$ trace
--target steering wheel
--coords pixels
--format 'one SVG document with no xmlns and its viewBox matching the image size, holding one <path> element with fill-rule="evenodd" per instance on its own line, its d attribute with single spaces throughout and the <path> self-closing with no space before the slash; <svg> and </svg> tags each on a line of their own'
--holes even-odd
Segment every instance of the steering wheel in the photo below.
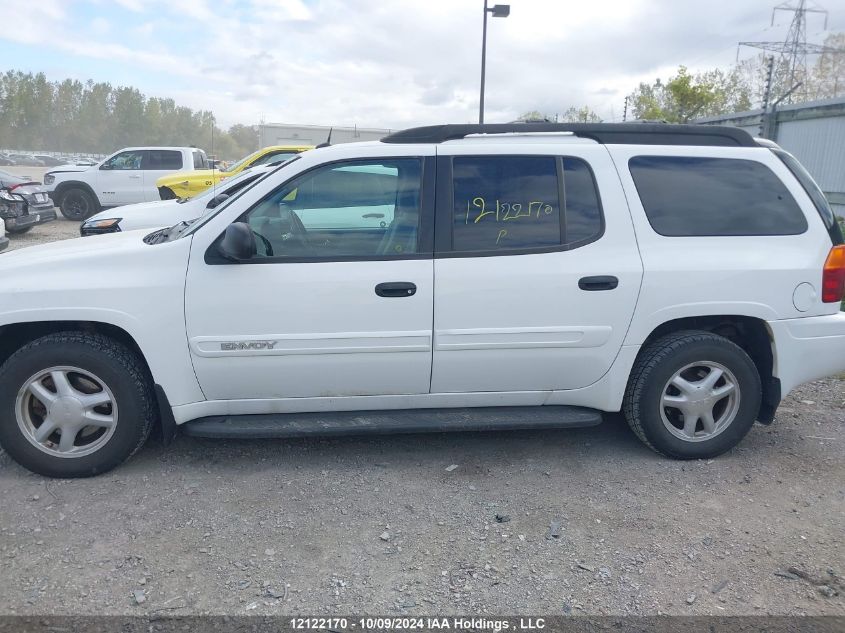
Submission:
<svg viewBox="0 0 845 633">
<path fill-rule="evenodd" d="M 261 240 L 264 247 L 266 251 L 266 256 L 273 256 L 274 254 L 273 248 L 271 242 L 263 235 L 253 230 L 253 234 Z"/>
<path fill-rule="evenodd" d="M 289 218 L 290 228 L 290 236 L 302 247 L 310 251 L 312 246 L 308 237 L 307 230 L 298 215 L 290 209 L 280 210 L 280 215 L 283 213 L 287 214 Z"/>
</svg>

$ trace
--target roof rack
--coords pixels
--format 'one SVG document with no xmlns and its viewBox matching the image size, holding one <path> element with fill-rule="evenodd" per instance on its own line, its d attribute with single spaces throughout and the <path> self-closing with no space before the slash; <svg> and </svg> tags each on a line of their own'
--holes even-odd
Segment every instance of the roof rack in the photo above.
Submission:
<svg viewBox="0 0 845 633">
<path fill-rule="evenodd" d="M 602 144 L 675 145 L 759 147 L 752 136 L 744 130 L 734 127 L 722 126 L 651 123 L 571 123 L 519 122 L 500 124 L 449 124 L 411 128 L 385 136 L 381 141 L 387 143 L 437 143 L 464 138 L 469 135 L 488 134 L 539 133 L 570 132 L 579 137 L 588 138 Z"/>
</svg>

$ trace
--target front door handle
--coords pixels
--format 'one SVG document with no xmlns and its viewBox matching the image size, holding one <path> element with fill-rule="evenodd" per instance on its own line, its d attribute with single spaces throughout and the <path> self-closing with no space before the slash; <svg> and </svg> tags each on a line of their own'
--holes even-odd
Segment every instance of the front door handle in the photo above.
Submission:
<svg viewBox="0 0 845 633">
<path fill-rule="evenodd" d="M 601 275 L 597 276 L 590 276 L 581 278 L 578 283 L 579 288 L 586 291 L 598 291 L 615 289 L 618 285 L 619 281 L 617 277 L 608 275 Z"/>
<path fill-rule="evenodd" d="M 415 284 L 410 282 L 383 282 L 375 286 L 375 293 L 381 297 L 406 297 L 413 296 L 416 292 L 417 288 Z"/>
</svg>

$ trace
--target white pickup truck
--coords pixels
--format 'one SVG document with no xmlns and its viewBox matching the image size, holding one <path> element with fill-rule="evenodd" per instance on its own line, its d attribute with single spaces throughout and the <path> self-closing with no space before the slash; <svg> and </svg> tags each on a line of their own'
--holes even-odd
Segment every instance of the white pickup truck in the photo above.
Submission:
<svg viewBox="0 0 845 633">
<path fill-rule="evenodd" d="M 192 147 L 133 147 L 119 150 L 101 162 L 89 167 L 68 165 L 56 168 L 45 174 L 43 183 L 55 204 L 68 219 L 82 220 L 105 208 L 160 199 L 155 183 L 161 176 L 177 172 L 186 172 L 210 167 L 207 157 L 203 150 Z"/>
</svg>

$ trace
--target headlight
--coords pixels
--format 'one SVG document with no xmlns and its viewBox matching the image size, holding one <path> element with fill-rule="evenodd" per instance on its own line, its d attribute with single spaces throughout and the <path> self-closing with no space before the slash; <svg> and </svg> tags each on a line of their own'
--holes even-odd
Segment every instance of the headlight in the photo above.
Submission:
<svg viewBox="0 0 845 633">
<path fill-rule="evenodd" d="M 0 199 L 4 200 L 18 202 L 24 199 L 11 193 L 4 189 L 0 189 Z"/>
<path fill-rule="evenodd" d="M 109 218 L 107 219 L 103 219 L 91 221 L 90 220 L 83 223 L 83 227 L 86 228 L 98 230 L 112 229 L 117 228 L 122 218 Z"/>
<path fill-rule="evenodd" d="M 53 184 L 55 180 L 55 176 L 51 173 L 47 173 L 44 177 L 44 183 L 45 185 L 49 185 Z"/>
</svg>

